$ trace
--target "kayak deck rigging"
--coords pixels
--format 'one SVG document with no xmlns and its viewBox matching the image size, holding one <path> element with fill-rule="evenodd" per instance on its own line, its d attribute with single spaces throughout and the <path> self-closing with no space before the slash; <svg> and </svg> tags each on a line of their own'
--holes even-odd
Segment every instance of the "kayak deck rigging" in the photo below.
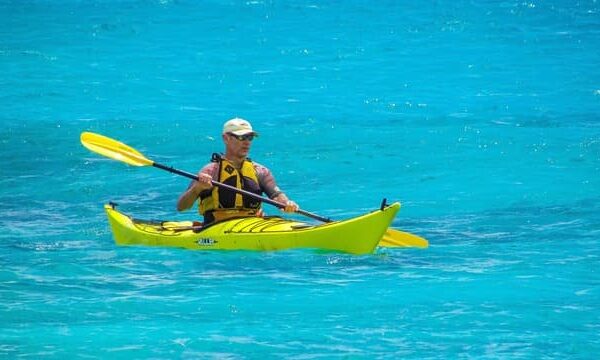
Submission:
<svg viewBox="0 0 600 360">
<path fill-rule="evenodd" d="M 277 216 L 257 218 L 238 218 L 225 220 L 228 224 L 228 228 L 224 229 L 222 233 L 256 233 L 267 232 L 286 231 L 276 228 L 282 225 L 293 223 L 295 224 L 290 226 L 295 230 L 306 229 L 311 228 L 316 226 L 306 223 L 299 223 L 281 218 Z M 143 232 L 155 233 L 160 231 L 165 232 L 172 232 L 176 233 L 184 231 L 191 231 L 199 233 L 218 223 L 211 224 L 203 227 L 202 223 L 189 221 L 183 221 L 179 222 L 171 221 L 149 220 L 140 219 L 129 217 L 136 228 Z"/>
</svg>

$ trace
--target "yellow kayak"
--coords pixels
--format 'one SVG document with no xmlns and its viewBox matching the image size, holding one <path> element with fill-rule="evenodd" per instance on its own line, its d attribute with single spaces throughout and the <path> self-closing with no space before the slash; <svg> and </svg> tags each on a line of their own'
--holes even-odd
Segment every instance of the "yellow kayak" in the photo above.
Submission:
<svg viewBox="0 0 600 360">
<path fill-rule="evenodd" d="M 358 254 L 369 254 L 373 252 L 401 206 L 398 202 L 375 211 L 349 219 L 316 225 L 277 217 L 251 217 L 226 220 L 203 228 L 190 221 L 148 221 L 135 219 L 116 210 L 113 205 L 104 205 L 112 230 L 117 245 L 139 245 L 177 247 L 198 250 L 237 250 L 268 251 L 298 248 L 307 248 Z"/>
</svg>

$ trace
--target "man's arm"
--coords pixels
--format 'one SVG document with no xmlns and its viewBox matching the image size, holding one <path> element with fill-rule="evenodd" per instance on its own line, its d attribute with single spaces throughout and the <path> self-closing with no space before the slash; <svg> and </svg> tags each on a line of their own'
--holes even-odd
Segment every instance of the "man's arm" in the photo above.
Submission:
<svg viewBox="0 0 600 360">
<path fill-rule="evenodd" d="M 198 173 L 199 181 L 194 180 L 190 183 L 188 187 L 180 196 L 177 203 L 177 210 L 182 211 L 186 210 L 192 207 L 194 203 L 197 199 L 202 191 L 208 190 L 212 188 L 212 184 L 211 182 L 213 179 L 212 175 L 214 168 L 213 163 L 207 165 Z"/>
<path fill-rule="evenodd" d="M 294 212 L 298 210 L 299 206 L 295 202 L 290 200 L 284 192 L 278 187 L 274 178 L 270 170 L 262 165 L 256 164 L 256 170 L 259 181 L 261 188 L 267 195 L 271 199 L 286 205 L 282 210 L 286 212 Z"/>
</svg>

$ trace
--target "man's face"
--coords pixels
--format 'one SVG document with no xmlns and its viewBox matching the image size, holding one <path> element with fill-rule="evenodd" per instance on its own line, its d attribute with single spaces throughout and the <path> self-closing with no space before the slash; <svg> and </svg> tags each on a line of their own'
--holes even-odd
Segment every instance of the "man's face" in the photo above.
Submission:
<svg viewBox="0 0 600 360">
<path fill-rule="evenodd" d="M 224 134 L 223 138 L 226 145 L 227 151 L 229 153 L 236 157 L 243 158 L 247 157 L 249 152 L 254 135 L 253 134 L 239 135 L 230 134 Z"/>
</svg>

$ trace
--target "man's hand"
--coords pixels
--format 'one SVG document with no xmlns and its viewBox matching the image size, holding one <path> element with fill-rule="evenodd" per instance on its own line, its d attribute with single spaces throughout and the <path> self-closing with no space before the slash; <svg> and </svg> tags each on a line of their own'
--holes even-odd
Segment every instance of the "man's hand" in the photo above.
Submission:
<svg viewBox="0 0 600 360">
<path fill-rule="evenodd" d="M 198 172 L 198 179 L 197 183 L 199 183 L 195 186 L 199 186 L 201 190 L 205 190 L 212 187 L 212 182 L 213 180 L 211 175 L 202 172 Z"/>
<path fill-rule="evenodd" d="M 292 213 L 297 211 L 299 210 L 299 206 L 293 201 L 288 199 L 286 195 L 284 193 L 280 193 L 279 195 L 272 199 L 274 200 L 285 205 L 285 207 L 281 208 L 281 210 L 288 213 Z"/>
<path fill-rule="evenodd" d="M 284 204 L 286 205 L 284 209 L 283 210 L 288 213 L 292 213 L 297 211 L 299 210 L 299 206 L 293 201 L 289 200 Z"/>
<path fill-rule="evenodd" d="M 203 191 L 212 188 L 212 180 L 213 180 L 211 175 L 202 172 L 198 172 L 198 180 L 194 182 L 193 186 L 191 189 L 196 196 L 196 197 Z"/>
</svg>

